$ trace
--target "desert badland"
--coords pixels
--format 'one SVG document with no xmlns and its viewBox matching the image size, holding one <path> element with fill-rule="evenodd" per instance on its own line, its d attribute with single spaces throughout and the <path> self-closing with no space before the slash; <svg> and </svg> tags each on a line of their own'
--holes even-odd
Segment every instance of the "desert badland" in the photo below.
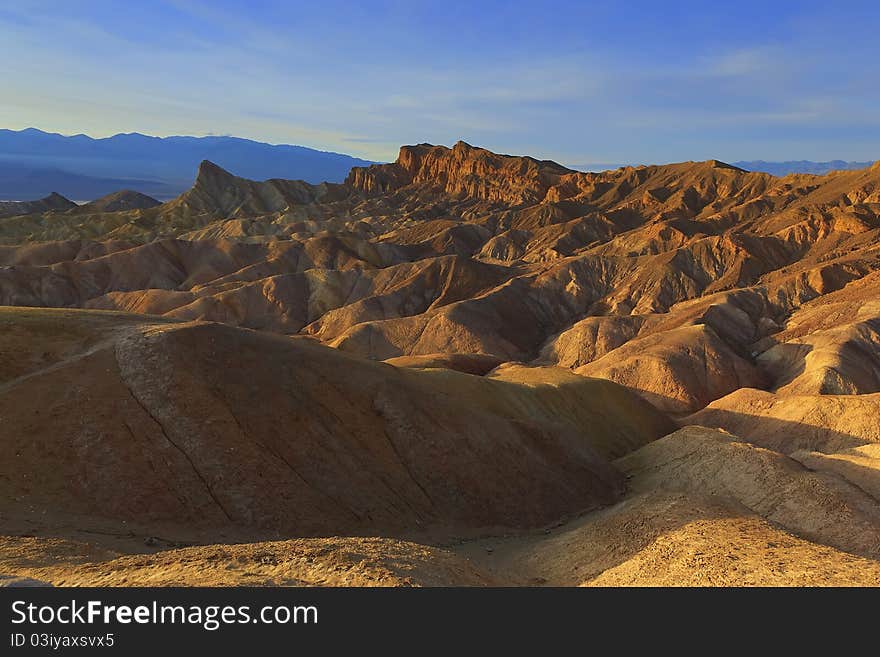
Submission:
<svg viewBox="0 0 880 657">
<path fill-rule="evenodd" d="M 880 163 L 861 170 L 773 177 L 713 160 L 581 174 L 550 161 L 501 155 L 460 142 L 452 146 L 403 146 L 395 163 L 353 168 L 343 184 L 245 180 L 205 160 L 191 189 L 165 204 L 129 191 L 78 206 L 57 195 L 37 202 L 0 204 L 0 517 L 0 574 L 72 585 L 878 585 L 880 574 Z"/>
</svg>

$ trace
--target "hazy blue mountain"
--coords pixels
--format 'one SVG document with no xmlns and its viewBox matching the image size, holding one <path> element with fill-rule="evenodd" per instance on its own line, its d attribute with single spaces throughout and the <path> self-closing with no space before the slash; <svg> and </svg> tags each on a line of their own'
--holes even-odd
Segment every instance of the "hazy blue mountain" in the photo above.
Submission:
<svg viewBox="0 0 880 657">
<path fill-rule="evenodd" d="M 805 161 L 807 160 L 795 161 L 773 162 L 758 160 L 756 161 L 741 161 L 732 163 L 738 167 L 750 171 L 763 172 L 778 176 L 782 176 L 792 173 L 805 173 L 822 175 L 835 170 L 852 170 L 870 167 L 874 162 L 849 162 L 838 160 L 823 162 Z"/>
<path fill-rule="evenodd" d="M 178 185 L 152 180 L 88 176 L 54 168 L 36 167 L 26 163 L 0 159 L 0 200 L 32 200 L 41 199 L 55 193 L 79 201 L 89 201 L 120 190 L 133 188 L 142 193 L 158 198 L 168 199 L 177 196 L 181 191 Z"/>
<path fill-rule="evenodd" d="M 300 179 L 311 183 L 343 181 L 352 166 L 365 166 L 371 162 L 341 154 L 321 151 L 293 145 L 274 145 L 233 137 L 152 137 L 137 133 L 119 134 L 108 138 L 94 139 L 85 135 L 66 136 L 29 128 L 21 131 L 0 129 L 0 199 L 27 200 L 39 198 L 56 191 L 69 198 L 85 200 L 127 188 L 161 199 L 171 198 L 190 188 L 201 160 L 209 160 L 242 177 L 257 180 L 273 178 Z"/>
</svg>

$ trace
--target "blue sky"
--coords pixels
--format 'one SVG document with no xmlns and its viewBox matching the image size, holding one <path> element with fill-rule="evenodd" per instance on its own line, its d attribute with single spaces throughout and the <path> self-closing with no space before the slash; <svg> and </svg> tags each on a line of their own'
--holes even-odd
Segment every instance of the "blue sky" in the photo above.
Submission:
<svg viewBox="0 0 880 657">
<path fill-rule="evenodd" d="M 400 143 L 452 143 L 460 139 L 501 152 L 528 154 L 567 163 L 641 163 L 692 160 L 880 159 L 880 2 L 849 2 L 625 2 L 333 2 L 206 1 L 0 0 L 0 126 L 103 136 L 132 131 L 154 134 L 231 134 L 276 143 L 295 143 L 380 160 L 394 159 Z"/>
</svg>

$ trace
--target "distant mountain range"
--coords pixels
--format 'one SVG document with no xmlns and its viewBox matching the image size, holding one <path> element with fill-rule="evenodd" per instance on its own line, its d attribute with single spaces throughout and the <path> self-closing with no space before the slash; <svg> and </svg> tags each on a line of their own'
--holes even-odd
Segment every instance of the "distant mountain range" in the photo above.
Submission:
<svg viewBox="0 0 880 657">
<path fill-rule="evenodd" d="M 764 172 L 777 176 L 782 176 L 794 173 L 803 173 L 823 175 L 832 171 L 843 170 L 855 170 L 870 167 L 874 162 L 850 162 L 839 160 L 820 162 L 802 160 L 798 161 L 772 162 L 758 160 L 754 161 L 741 161 L 732 163 L 738 167 L 748 171 Z"/>
<path fill-rule="evenodd" d="M 178 136 L 162 138 L 132 133 L 97 139 L 82 135 L 66 136 L 29 128 L 19 131 L 0 129 L 0 200 L 31 200 L 41 198 L 55 192 L 73 200 L 89 200 L 123 189 L 131 189 L 162 200 L 173 198 L 189 188 L 200 162 L 207 159 L 244 177 L 259 180 L 275 178 L 302 180 L 315 184 L 322 182 L 342 182 L 352 167 L 372 164 L 367 161 L 342 154 L 321 151 L 293 145 L 275 145 L 234 137 L 198 137 Z"/>
<path fill-rule="evenodd" d="M 343 182 L 352 167 L 367 166 L 372 162 L 333 152 L 326 152 L 295 145 L 274 145 L 236 137 L 218 136 L 199 137 L 177 136 L 161 138 L 131 132 L 97 140 L 82 134 L 69 136 L 28 128 L 20 131 L 0 129 L 0 201 L 30 201 L 47 197 L 54 192 L 79 202 L 98 198 L 122 190 L 132 190 L 163 201 L 175 198 L 191 187 L 200 162 L 208 160 L 244 178 L 255 180 L 279 179 L 304 181 L 311 184 Z M 850 162 L 835 160 L 826 162 L 800 161 L 770 162 L 759 160 L 733 162 L 735 166 L 750 171 L 764 172 L 779 176 L 795 173 L 825 174 L 831 171 L 859 169 L 871 166 L 872 162 Z M 598 171 L 619 168 L 619 164 L 592 163 L 571 166 L 578 171 Z"/>
<path fill-rule="evenodd" d="M 803 160 L 795 161 L 771 162 L 760 160 L 731 162 L 732 165 L 747 171 L 768 173 L 775 176 L 783 176 L 793 173 L 803 173 L 819 175 L 823 175 L 832 171 L 845 170 L 854 170 L 872 167 L 873 161 L 863 162 L 836 160 L 821 162 Z M 615 163 L 590 163 L 569 165 L 572 169 L 585 172 L 597 172 L 605 170 L 613 170 L 627 165 Z"/>
</svg>

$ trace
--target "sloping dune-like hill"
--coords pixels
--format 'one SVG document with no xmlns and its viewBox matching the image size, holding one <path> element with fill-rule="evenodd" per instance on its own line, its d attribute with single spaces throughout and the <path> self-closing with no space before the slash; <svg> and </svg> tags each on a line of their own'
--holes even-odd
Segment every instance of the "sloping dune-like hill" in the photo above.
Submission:
<svg viewBox="0 0 880 657">
<path fill-rule="evenodd" d="M 611 502 L 622 492 L 622 478 L 608 460 L 661 436 L 671 426 L 665 417 L 621 386 L 602 381 L 578 378 L 554 389 L 452 372 L 421 372 L 360 360 L 318 344 L 210 323 L 168 322 L 111 313 L 6 309 L 0 315 L 4 328 L 0 406 L 5 425 L 19 428 L 4 438 L 17 459 L 6 462 L 2 479 L 6 498 L 74 514 L 94 514 L 122 523 L 156 522 L 226 529 L 257 535 L 386 532 L 433 526 L 454 531 L 493 526 L 525 527 L 543 525 L 561 516 Z M 125 482 L 126 495 L 119 495 L 120 482 Z"/>
<path fill-rule="evenodd" d="M 192 189 L 165 204 L 127 191 L 76 207 L 60 197 L 0 208 L 0 436 L 11 455 L 0 478 L 10 530 L 0 548 L 0 572 L 72 583 L 243 583 L 254 554 L 270 554 L 282 566 L 258 569 L 263 583 L 670 584 L 875 584 L 880 582 L 880 460 L 877 415 L 880 378 L 880 163 L 864 169 L 780 177 L 749 172 L 716 160 L 581 173 L 548 161 L 492 153 L 460 142 L 452 146 L 403 146 L 396 162 L 353 169 L 343 184 L 245 180 L 203 161 Z M 185 563 L 240 562 L 242 571 L 199 575 Z M 283 551 L 314 555 L 308 566 Z"/>
</svg>

